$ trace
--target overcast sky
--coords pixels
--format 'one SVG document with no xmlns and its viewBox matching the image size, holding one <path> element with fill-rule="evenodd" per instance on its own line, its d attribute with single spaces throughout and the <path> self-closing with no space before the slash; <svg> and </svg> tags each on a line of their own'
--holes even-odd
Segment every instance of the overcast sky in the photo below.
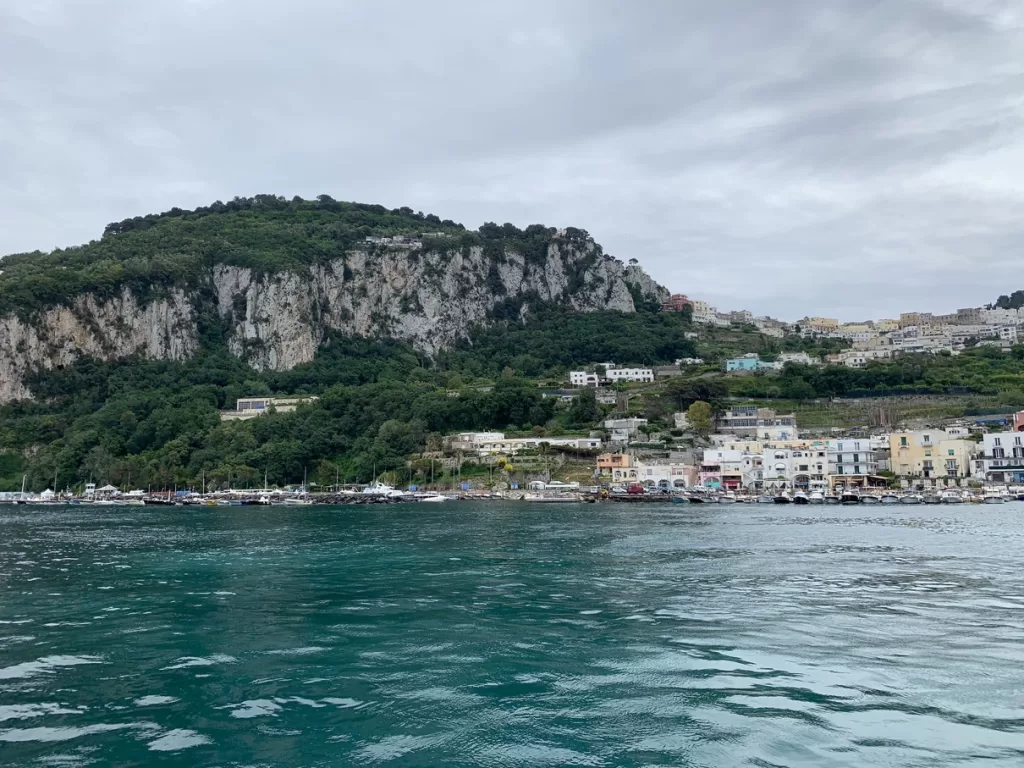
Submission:
<svg viewBox="0 0 1024 768">
<path fill-rule="evenodd" d="M 1020 2 L 972 0 L 630 0 L 398 1 L 288 0 L 0 0 L 0 253 L 67 246 L 98 237 L 106 223 L 126 217 L 260 193 L 317 196 L 411 207 L 475 227 L 484 221 L 585 227 L 612 255 L 635 258 L 671 290 L 790 320 L 814 313 L 856 319 L 979 305 L 1024 286 L 1024 13 Z"/>
</svg>

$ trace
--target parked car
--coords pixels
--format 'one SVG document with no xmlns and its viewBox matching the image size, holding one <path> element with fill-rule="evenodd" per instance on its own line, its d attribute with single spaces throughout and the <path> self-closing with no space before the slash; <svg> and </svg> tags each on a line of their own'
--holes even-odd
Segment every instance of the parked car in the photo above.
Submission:
<svg viewBox="0 0 1024 768">
<path fill-rule="evenodd" d="M 610 489 L 610 494 L 626 494 L 627 492 L 626 488 L 619 486 L 615 486 Z"/>
</svg>

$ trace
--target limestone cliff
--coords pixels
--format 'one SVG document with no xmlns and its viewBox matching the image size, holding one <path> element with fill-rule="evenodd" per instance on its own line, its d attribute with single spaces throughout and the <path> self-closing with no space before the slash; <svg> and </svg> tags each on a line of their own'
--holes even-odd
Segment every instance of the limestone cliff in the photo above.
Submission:
<svg viewBox="0 0 1024 768">
<path fill-rule="evenodd" d="M 138 355 L 154 359 L 183 360 L 194 354 L 197 348 L 197 331 L 193 306 L 182 290 L 171 290 L 166 297 L 142 304 L 125 288 L 116 298 L 100 302 L 91 294 L 79 296 L 68 306 L 53 307 L 30 321 L 11 315 L 0 318 L 0 403 L 31 397 L 25 382 L 26 374 L 35 368 L 50 369 L 69 364 L 80 356 L 90 356 L 104 361 Z"/>
<path fill-rule="evenodd" d="M 32 369 L 64 366 L 82 355 L 110 361 L 138 354 L 151 359 L 182 360 L 194 355 L 200 345 L 196 316 L 212 308 L 199 305 L 215 296 L 216 310 L 229 326 L 228 348 L 258 369 L 284 370 L 312 359 L 328 331 L 371 337 L 389 337 L 405 340 L 429 355 L 465 337 L 473 325 L 488 322 L 497 308 L 525 317 L 531 302 L 556 302 L 578 311 L 611 310 L 634 312 L 633 293 L 660 300 L 668 294 L 635 265 L 626 266 L 605 254 L 590 240 L 555 238 L 541 256 L 528 257 L 510 248 L 440 247 L 374 245 L 349 250 L 337 258 L 300 269 L 266 274 L 235 266 L 214 264 L 202 281 L 213 290 L 173 290 L 145 303 L 125 288 L 113 299 L 102 301 L 87 293 L 26 319 L 13 314 L 0 317 L 0 403 L 32 396 L 24 379 Z"/>
</svg>

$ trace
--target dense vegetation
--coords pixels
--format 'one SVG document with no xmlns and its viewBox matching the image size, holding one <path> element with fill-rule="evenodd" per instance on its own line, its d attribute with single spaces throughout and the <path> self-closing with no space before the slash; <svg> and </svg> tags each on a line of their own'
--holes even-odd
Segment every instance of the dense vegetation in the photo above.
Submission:
<svg viewBox="0 0 1024 768">
<path fill-rule="evenodd" d="M 994 305 L 996 308 L 1007 309 L 1019 309 L 1024 307 L 1024 290 L 1017 290 L 1008 295 L 1000 295 Z"/>
<path fill-rule="evenodd" d="M 1024 347 L 1016 347 L 1010 354 L 991 347 L 975 347 L 955 356 L 948 353 L 900 356 L 891 361 L 873 363 L 862 369 L 854 369 L 841 366 L 812 367 L 801 365 L 787 364 L 779 376 L 758 375 L 730 378 L 730 391 L 736 396 L 793 399 L 900 394 L 960 394 L 1001 395 L 1009 404 L 1024 400 Z"/>
</svg>

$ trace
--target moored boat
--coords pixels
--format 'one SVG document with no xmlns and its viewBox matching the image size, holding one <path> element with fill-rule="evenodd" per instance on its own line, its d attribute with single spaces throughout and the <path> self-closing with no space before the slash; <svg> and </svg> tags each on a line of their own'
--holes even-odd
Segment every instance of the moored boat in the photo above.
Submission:
<svg viewBox="0 0 1024 768">
<path fill-rule="evenodd" d="M 812 491 L 808 497 L 808 502 L 813 505 L 819 505 L 825 503 L 825 497 L 821 491 Z"/>
<path fill-rule="evenodd" d="M 899 498 L 899 503 L 904 504 L 914 505 L 923 503 L 923 496 L 919 494 L 905 494 Z"/>
<path fill-rule="evenodd" d="M 851 491 L 845 491 L 840 495 L 840 504 L 857 504 L 861 503 L 861 496 L 854 491 L 850 490 Z"/>
<path fill-rule="evenodd" d="M 685 496 L 679 495 L 674 495 L 670 498 L 672 503 L 681 504 L 686 504 L 690 503 L 690 499 Z"/>
<path fill-rule="evenodd" d="M 841 503 L 841 497 L 838 495 L 832 494 L 828 494 L 824 496 L 824 503 L 827 505 L 837 505 Z"/>
<path fill-rule="evenodd" d="M 946 504 L 959 504 L 964 503 L 964 499 L 961 493 L 953 490 L 946 490 L 940 495 L 941 503 Z"/>
<path fill-rule="evenodd" d="M 895 504 L 900 503 L 900 498 L 897 494 L 890 492 L 881 494 L 880 500 L 882 504 Z"/>
<path fill-rule="evenodd" d="M 878 496 L 871 494 L 865 494 L 860 497 L 860 503 L 865 504 L 880 504 L 882 499 Z"/>
<path fill-rule="evenodd" d="M 807 495 L 804 491 L 800 490 L 795 492 L 792 497 L 792 503 L 804 505 L 810 503 L 809 497 Z"/>
<path fill-rule="evenodd" d="M 774 497 L 770 494 L 762 494 L 756 498 L 756 502 L 759 503 L 771 504 L 774 503 Z"/>
<path fill-rule="evenodd" d="M 788 504 L 793 502 L 793 500 L 784 490 L 779 494 L 773 497 L 773 502 L 776 504 Z"/>
</svg>

